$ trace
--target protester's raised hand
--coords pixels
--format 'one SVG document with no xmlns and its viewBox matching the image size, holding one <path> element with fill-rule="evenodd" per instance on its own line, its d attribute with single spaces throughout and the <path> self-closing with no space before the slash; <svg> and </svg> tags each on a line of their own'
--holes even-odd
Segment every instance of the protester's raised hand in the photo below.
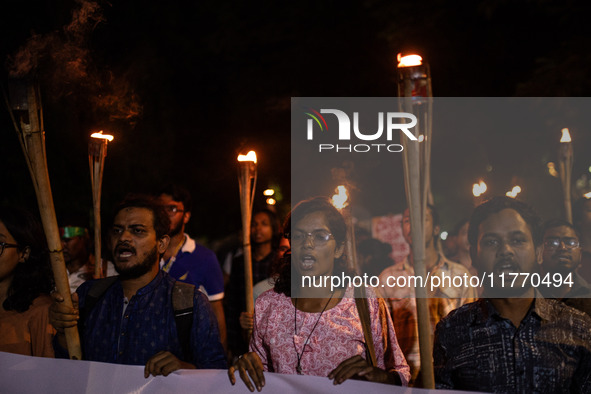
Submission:
<svg viewBox="0 0 591 394">
<path fill-rule="evenodd" d="M 360 379 L 374 382 L 400 385 L 401 383 L 399 375 L 395 372 L 388 372 L 380 368 L 371 366 L 365 359 L 358 355 L 346 360 L 340 363 L 328 376 L 329 379 L 333 379 L 334 385 L 339 384 L 350 378 L 356 379 Z"/>
<path fill-rule="evenodd" d="M 251 312 L 241 312 L 239 319 L 240 325 L 243 330 L 251 330 L 254 328 L 254 324 L 253 313 Z"/>
<path fill-rule="evenodd" d="M 236 381 L 234 374 L 237 369 L 242 380 L 251 392 L 254 392 L 254 386 L 260 392 L 265 385 L 265 381 L 263 372 L 264 368 L 260 358 L 255 352 L 249 352 L 239 357 L 233 365 L 228 369 L 228 374 L 231 384 L 234 385 Z"/>
<path fill-rule="evenodd" d="M 195 369 L 194 365 L 180 360 L 175 355 L 168 351 L 161 351 L 149 359 L 146 364 L 144 371 L 144 377 L 147 378 L 151 375 L 156 376 L 161 375 L 166 376 L 175 371 L 181 369 Z"/>
<path fill-rule="evenodd" d="M 49 309 L 49 321 L 59 333 L 63 333 L 65 328 L 73 327 L 77 325 L 79 319 L 78 298 L 78 293 L 71 294 L 73 307 L 69 307 L 64 304 L 64 299 L 59 292 L 55 291 L 51 294 L 53 302 Z"/>
</svg>

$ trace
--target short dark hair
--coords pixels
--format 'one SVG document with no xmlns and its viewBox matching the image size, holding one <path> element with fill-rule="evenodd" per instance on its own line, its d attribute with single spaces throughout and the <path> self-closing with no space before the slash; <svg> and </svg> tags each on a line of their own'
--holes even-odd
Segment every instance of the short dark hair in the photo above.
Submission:
<svg viewBox="0 0 591 394">
<path fill-rule="evenodd" d="M 280 221 L 276 213 L 266 208 L 260 209 L 255 211 L 252 215 L 253 220 L 256 215 L 260 213 L 266 214 L 268 218 L 272 229 L 272 238 L 271 245 L 274 252 L 278 249 L 283 233 Z"/>
<path fill-rule="evenodd" d="M 478 240 L 479 225 L 491 215 L 499 212 L 505 209 L 514 209 L 524 220 L 530 229 L 534 243 L 537 247 L 541 241 L 540 218 L 530 205 L 516 199 L 505 196 L 498 196 L 492 198 L 475 208 L 470 220 L 468 235 L 468 239 L 471 247 L 476 248 Z"/>
<path fill-rule="evenodd" d="M 554 218 L 549 220 L 545 222 L 542 228 L 541 234 L 542 238 L 548 229 L 559 227 L 567 227 L 573 230 L 578 238 L 580 238 L 579 233 L 573 224 L 572 224 L 566 220 L 558 218 Z"/>
<path fill-rule="evenodd" d="M 138 194 L 129 194 L 116 206 L 114 217 L 122 210 L 126 208 L 144 208 L 150 210 L 153 215 L 153 226 L 155 230 L 157 239 L 160 239 L 169 233 L 170 227 L 170 219 L 163 205 L 158 202 L 155 198 L 148 195 Z"/>
<path fill-rule="evenodd" d="M 323 212 L 329 228 L 338 246 L 344 245 L 346 238 L 347 229 L 346 224 L 341 214 L 330 202 L 328 198 L 324 197 L 315 197 L 310 199 L 302 201 L 295 206 L 286 220 L 284 227 L 284 234 L 286 238 L 290 239 L 292 223 L 296 223 L 307 215 L 316 212 Z M 286 253 L 277 266 L 276 271 L 272 273 L 275 280 L 274 291 L 289 297 L 293 294 L 291 287 L 291 253 Z M 334 269 L 340 269 L 344 272 L 347 271 L 346 257 L 344 252 L 341 257 L 335 260 Z"/>
<path fill-rule="evenodd" d="M 345 222 L 341 214 L 330 202 L 328 198 L 324 197 L 315 197 L 308 200 L 302 201 L 295 206 L 287 218 L 284 230 L 286 234 L 286 238 L 290 238 L 289 236 L 291 232 L 291 225 L 302 219 L 307 215 L 316 212 L 324 212 L 330 230 L 337 244 L 340 245 L 345 242 L 347 230 Z"/>
<path fill-rule="evenodd" d="M 42 227 L 37 218 L 27 211 L 18 207 L 1 205 L 0 210 L 0 220 L 19 246 L 17 251 L 21 252 L 29 247 L 29 256 L 25 262 L 17 264 L 13 272 L 13 278 L 7 292 L 7 297 L 3 304 L 5 310 L 14 310 L 21 313 L 28 310 L 33 301 L 41 294 L 49 294 L 53 287 L 53 280 L 46 240 Z"/>
<path fill-rule="evenodd" d="M 192 198 L 190 193 L 187 189 L 180 185 L 172 183 L 169 183 L 159 190 L 156 196 L 157 197 L 161 196 L 162 194 L 166 194 L 171 196 L 173 200 L 179 202 L 183 203 L 185 213 L 186 212 L 191 212 L 192 206 Z"/>
</svg>

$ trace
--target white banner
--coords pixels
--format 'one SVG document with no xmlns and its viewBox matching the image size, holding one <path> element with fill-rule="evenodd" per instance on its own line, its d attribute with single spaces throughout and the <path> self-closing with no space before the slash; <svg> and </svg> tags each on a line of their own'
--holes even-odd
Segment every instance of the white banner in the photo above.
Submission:
<svg viewBox="0 0 591 394">
<path fill-rule="evenodd" d="M 0 393 L 57 393 L 61 394 L 100 393 L 134 393 L 138 394 L 155 393 L 250 393 L 236 372 L 237 383 L 233 387 L 228 379 L 226 370 L 186 370 L 178 371 L 166 377 L 161 376 L 145 379 L 143 375 L 144 367 L 93 362 L 33 357 L 0 352 Z M 416 394 L 435 393 L 435 390 L 412 389 L 352 380 L 346 381 L 337 387 L 327 378 L 312 376 L 287 375 L 271 373 L 265 373 L 266 385 L 261 392 L 286 394 L 295 393 L 322 393 L 357 394 L 361 393 Z M 437 393 L 450 393 L 450 391 L 437 391 Z"/>
</svg>

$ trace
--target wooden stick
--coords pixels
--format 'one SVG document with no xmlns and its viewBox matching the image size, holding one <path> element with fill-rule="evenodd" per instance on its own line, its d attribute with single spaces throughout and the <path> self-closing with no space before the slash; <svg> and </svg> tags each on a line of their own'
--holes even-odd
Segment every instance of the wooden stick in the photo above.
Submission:
<svg viewBox="0 0 591 394">
<path fill-rule="evenodd" d="M 242 219 L 243 235 L 244 267 L 245 285 L 246 311 L 250 313 L 254 313 L 253 279 L 252 270 L 252 258 L 250 233 L 254 195 L 254 191 L 256 186 L 256 163 L 249 161 L 239 162 L 239 178 L 240 200 Z M 251 335 L 253 330 L 248 330 L 248 339 Z"/>
<path fill-rule="evenodd" d="M 401 143 L 403 147 L 403 165 L 406 193 L 410 216 L 413 260 L 413 264 L 416 275 L 426 279 L 424 233 L 427 203 L 433 200 L 430 189 L 430 174 L 432 103 L 432 92 L 428 65 L 403 68 L 398 68 L 398 92 L 401 112 L 415 112 L 412 98 L 416 96 L 416 92 L 424 92 L 422 106 L 427 105 L 427 109 L 423 113 L 423 117 L 418 117 L 419 123 L 413 130 L 414 135 L 418 138 L 420 125 L 427 125 L 423 133 L 425 138 L 423 142 L 413 141 L 408 141 L 405 135 L 401 135 Z M 434 388 L 434 375 L 432 359 L 432 332 L 429 309 L 427 300 L 428 296 L 426 288 L 420 286 L 415 288 L 420 352 L 422 384 L 424 388 Z"/>
<path fill-rule="evenodd" d="M 47 166 L 41 102 L 38 86 L 32 83 L 27 86 L 28 116 L 20 119 L 20 126 L 17 130 L 23 151 L 28 164 L 36 194 L 41 218 L 49 249 L 51 264 L 57 289 L 64 299 L 64 304 L 68 307 L 73 307 L 70 291 L 68 276 L 62 250 L 61 238 L 59 233 L 50 184 Z M 77 327 L 64 329 L 69 353 L 71 359 L 82 359 L 80 342 Z"/>
<path fill-rule="evenodd" d="M 101 202 L 102 182 L 105 158 L 107 147 L 107 139 L 97 139 L 91 138 L 89 145 L 89 161 L 93 199 L 94 234 L 94 243 L 95 267 L 94 278 L 98 279 L 104 277 L 102 261 L 101 222 L 100 212 Z"/>
<path fill-rule="evenodd" d="M 559 173 L 561 180 L 563 191 L 563 198 L 564 202 L 566 219 L 569 223 L 573 222 L 572 214 L 571 191 L 571 181 L 573 162 L 573 150 L 571 142 L 561 142 L 559 148 L 559 158 L 558 162 L 559 166 Z"/>
</svg>

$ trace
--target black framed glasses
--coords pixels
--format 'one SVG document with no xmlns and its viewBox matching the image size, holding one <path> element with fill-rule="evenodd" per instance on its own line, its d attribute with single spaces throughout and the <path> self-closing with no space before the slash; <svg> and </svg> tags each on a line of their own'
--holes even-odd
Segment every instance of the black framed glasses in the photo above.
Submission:
<svg viewBox="0 0 591 394">
<path fill-rule="evenodd" d="M 315 230 L 315 231 L 308 233 L 300 231 L 296 231 L 290 234 L 291 242 L 295 245 L 300 245 L 306 242 L 306 241 L 310 236 L 315 246 L 320 246 L 324 245 L 333 237 L 331 233 L 325 230 Z"/>
<path fill-rule="evenodd" d="M 184 210 L 180 209 L 175 205 L 165 205 L 164 207 L 169 216 L 173 216 L 180 212 L 182 213 L 185 212 Z"/>
<path fill-rule="evenodd" d="M 564 238 L 546 238 L 543 243 L 545 247 L 551 250 L 557 249 L 563 244 L 566 249 L 574 249 L 580 246 L 579 239 L 570 237 L 566 237 Z"/>
<path fill-rule="evenodd" d="M 7 248 L 17 248 L 20 246 L 16 244 L 11 244 L 3 242 L 0 242 L 0 256 L 2 255 L 6 247 Z"/>
</svg>

